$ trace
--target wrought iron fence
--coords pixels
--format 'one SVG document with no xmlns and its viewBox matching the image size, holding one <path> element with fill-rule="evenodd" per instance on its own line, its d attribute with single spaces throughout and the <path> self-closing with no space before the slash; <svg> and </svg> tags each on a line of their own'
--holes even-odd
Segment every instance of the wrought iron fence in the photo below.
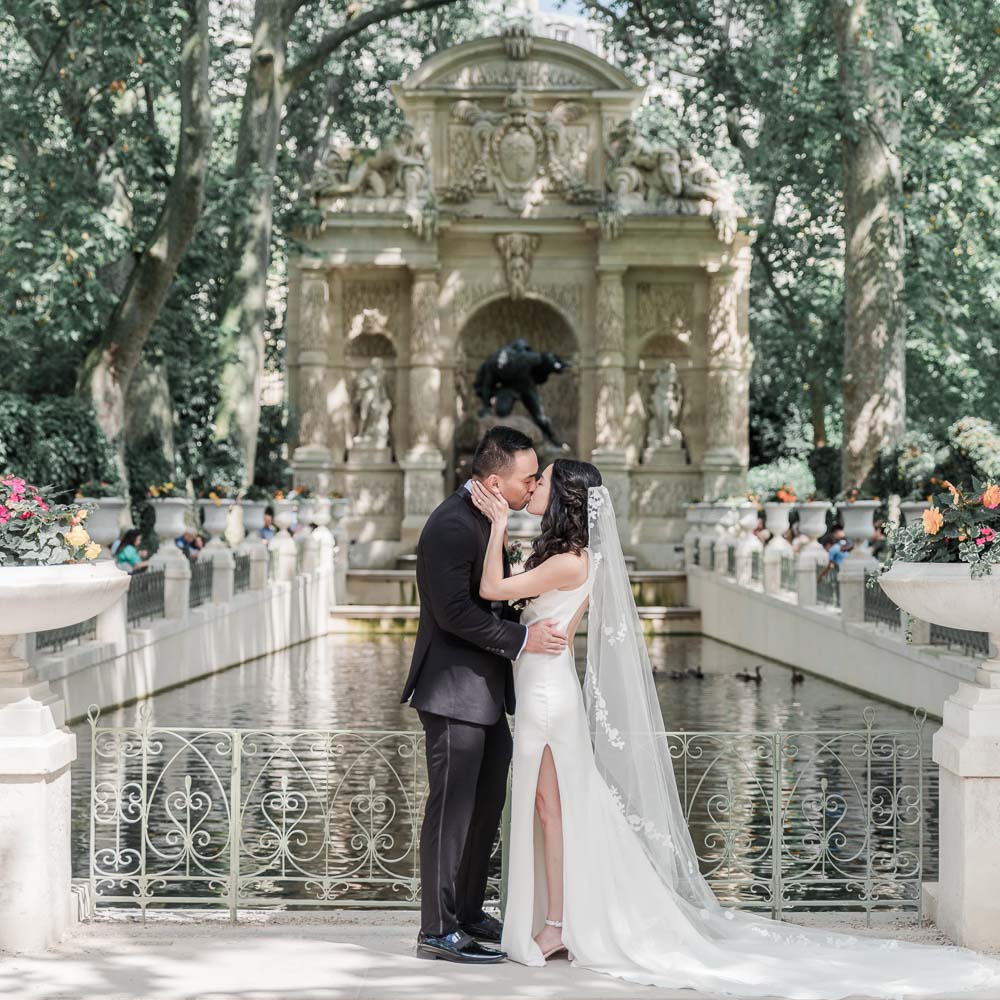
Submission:
<svg viewBox="0 0 1000 1000">
<path fill-rule="evenodd" d="M 982 658 L 988 658 L 990 653 L 989 633 L 963 630 L 931 624 L 930 629 L 930 640 L 932 645 L 944 646 L 958 649 L 966 656 Z"/>
<path fill-rule="evenodd" d="M 736 544 L 731 544 L 727 546 L 727 575 L 731 577 L 736 577 Z"/>
<path fill-rule="evenodd" d="M 864 618 L 866 622 L 885 626 L 898 631 L 901 627 L 900 611 L 898 606 L 892 601 L 881 587 L 876 584 L 869 587 L 868 582 L 872 574 L 868 574 L 865 579 L 864 596 Z"/>
<path fill-rule="evenodd" d="M 818 603 L 836 607 L 840 607 L 839 581 L 837 565 L 829 563 L 825 566 L 817 567 L 816 573 L 817 581 L 816 586 Z"/>
<path fill-rule="evenodd" d="M 147 907 L 222 906 L 235 921 L 239 909 L 267 906 L 318 907 L 419 907 L 419 832 L 427 790 L 422 731 L 389 731 L 162 728 L 143 717 L 137 727 L 103 727 L 92 709 L 90 883 L 95 903 Z M 667 734 L 681 799 L 704 874 L 723 903 L 780 914 L 794 908 L 921 909 L 925 815 L 923 713 L 916 713 L 912 730 L 879 731 L 870 708 L 858 730 L 802 732 L 682 732 Z M 501 897 L 502 848 L 495 849 L 488 897 L 494 903 Z"/>
<path fill-rule="evenodd" d="M 751 552 L 751 581 L 759 583 L 762 579 L 762 554 L 759 550 Z"/>
<path fill-rule="evenodd" d="M 130 626 L 135 625 L 148 618 L 162 617 L 164 613 L 164 586 L 165 572 L 162 567 L 151 567 L 132 574 L 127 595 L 127 622 Z"/>
<path fill-rule="evenodd" d="M 67 627 L 37 632 L 35 638 L 35 650 L 46 650 L 54 652 L 58 652 L 68 643 L 96 638 L 97 619 L 94 617 Z"/>
<path fill-rule="evenodd" d="M 189 607 L 193 608 L 212 601 L 213 561 L 202 556 L 191 564 L 191 573 L 189 595 Z"/>
<path fill-rule="evenodd" d="M 797 591 L 797 583 L 794 558 L 791 556 L 783 556 L 780 562 L 780 588 L 787 591 Z"/>
<path fill-rule="evenodd" d="M 239 593 L 248 590 L 250 586 L 251 562 L 249 554 L 243 553 L 236 553 L 234 559 L 235 568 L 234 571 L 234 592 Z"/>
<path fill-rule="evenodd" d="M 708 544 L 708 554 L 707 567 L 710 572 L 716 572 L 716 546 L 714 542 Z"/>
<path fill-rule="evenodd" d="M 700 565 L 701 554 L 700 537 L 695 537 L 693 541 L 692 554 L 693 564 L 697 566 Z"/>
</svg>

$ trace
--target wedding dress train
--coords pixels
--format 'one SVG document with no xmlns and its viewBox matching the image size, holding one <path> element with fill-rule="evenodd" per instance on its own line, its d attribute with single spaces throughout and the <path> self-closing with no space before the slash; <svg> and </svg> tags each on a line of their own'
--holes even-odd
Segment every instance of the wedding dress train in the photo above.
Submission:
<svg viewBox="0 0 1000 1000">
<path fill-rule="evenodd" d="M 571 647 L 559 655 L 523 654 L 514 664 L 516 699 L 507 903 L 501 945 L 512 960 L 534 967 L 546 964 L 534 939 L 545 923 L 547 899 L 541 830 L 533 806 L 544 746 L 550 747 L 557 775 L 562 814 L 564 861 L 563 941 L 575 965 L 637 983 L 744 997 L 814 998 L 947 996 L 972 990 L 1000 998 L 1000 964 L 964 949 L 910 944 L 803 928 L 721 908 L 700 875 L 669 768 L 669 755 L 657 762 L 659 744 L 632 738 L 639 709 L 656 713 L 662 731 L 658 705 L 649 706 L 650 690 L 620 657 L 637 656 L 642 637 L 634 602 L 628 610 L 627 575 L 612 516 L 601 533 L 593 516 L 587 581 L 575 590 L 549 592 L 529 601 L 521 617 L 525 624 L 548 617 L 567 627 L 585 599 L 591 597 L 585 705 Z M 612 687 L 611 664 L 633 688 Z M 622 573 L 624 580 L 601 583 L 600 573 Z M 647 788 L 655 779 L 668 787 Z"/>
</svg>

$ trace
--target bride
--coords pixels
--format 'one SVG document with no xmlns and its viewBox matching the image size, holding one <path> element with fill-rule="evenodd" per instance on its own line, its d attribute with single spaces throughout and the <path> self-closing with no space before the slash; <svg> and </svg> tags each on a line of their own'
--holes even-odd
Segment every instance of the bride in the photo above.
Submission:
<svg viewBox="0 0 1000 1000">
<path fill-rule="evenodd" d="M 477 481 L 472 484 L 473 501 L 492 523 L 480 595 L 491 600 L 527 600 L 521 622 L 556 618 L 572 638 L 589 604 L 586 673 L 582 692 L 577 676 L 572 645 L 560 655 L 524 654 L 513 664 L 516 692 L 508 891 L 502 945 L 509 957 L 528 966 L 542 966 L 549 957 L 566 951 L 575 965 L 638 983 L 749 997 L 775 996 L 829 1000 L 853 996 L 897 998 L 984 990 L 983 996 L 1000 996 L 1000 964 L 967 950 L 856 937 L 781 923 L 721 907 L 701 875 L 677 791 L 643 635 L 631 591 L 610 496 L 595 466 L 561 458 L 544 470 L 527 510 L 542 515 L 541 529 L 523 573 L 504 579 L 502 557 L 508 514 L 507 501 Z"/>
</svg>

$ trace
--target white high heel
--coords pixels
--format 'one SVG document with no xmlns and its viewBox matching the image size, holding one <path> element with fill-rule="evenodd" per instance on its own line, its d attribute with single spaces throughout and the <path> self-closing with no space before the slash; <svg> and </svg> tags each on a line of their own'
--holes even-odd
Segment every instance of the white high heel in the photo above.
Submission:
<svg viewBox="0 0 1000 1000">
<path fill-rule="evenodd" d="M 563 943 L 560 944 L 542 954 L 543 959 L 547 960 L 551 957 L 564 951 L 568 952 L 567 946 Z M 562 921 L 551 920 L 546 918 L 544 924 L 561 929 L 564 926 Z"/>
</svg>

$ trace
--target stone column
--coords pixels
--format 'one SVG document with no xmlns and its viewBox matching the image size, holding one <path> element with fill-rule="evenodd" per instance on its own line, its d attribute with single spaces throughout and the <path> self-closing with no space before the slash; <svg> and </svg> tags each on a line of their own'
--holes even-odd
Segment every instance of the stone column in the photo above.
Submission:
<svg viewBox="0 0 1000 1000">
<path fill-rule="evenodd" d="M 710 499 L 743 491 L 745 477 L 744 454 L 748 437 L 748 400 L 751 353 L 748 334 L 739 318 L 739 270 L 725 265 L 709 275 L 709 306 L 706 359 L 705 449 L 703 459 L 704 495 Z"/>
<path fill-rule="evenodd" d="M 625 327 L 624 266 L 605 266 L 598 269 L 597 305 L 596 314 L 594 390 L 595 396 L 595 445 L 591 460 L 601 471 L 604 483 L 612 497 L 623 546 L 628 546 L 631 540 L 630 524 L 631 490 L 626 450 Z"/>
<path fill-rule="evenodd" d="M 330 319 L 331 299 L 327 272 L 307 268 L 301 272 L 296 344 L 297 376 L 296 411 L 298 426 L 298 444 L 293 454 L 293 463 L 299 480 L 319 491 L 329 490 L 332 458 L 329 446 L 330 428 L 329 398 L 330 387 L 329 355 L 331 335 Z"/>
<path fill-rule="evenodd" d="M 414 270 L 411 294 L 410 364 L 409 381 L 409 425 L 410 447 L 400 464 L 404 471 L 404 516 L 402 524 L 402 539 L 404 543 L 415 543 L 429 514 L 444 498 L 443 472 L 445 461 L 438 444 L 438 427 L 441 417 L 441 338 L 439 312 L 439 289 L 437 268 Z"/>
<path fill-rule="evenodd" d="M 211 599 L 213 604 L 226 604 L 232 601 L 235 593 L 235 560 L 232 551 L 227 547 L 223 546 L 202 554 L 200 558 L 207 558 L 211 560 L 212 566 L 212 594 Z"/>
<path fill-rule="evenodd" d="M 96 640 L 112 643 L 116 657 L 123 656 L 128 652 L 127 594 L 127 590 L 120 598 L 97 616 L 96 629 Z"/>
<path fill-rule="evenodd" d="M 190 609 L 189 605 L 191 572 L 189 559 L 168 539 L 160 547 L 151 560 L 151 564 L 164 570 L 164 617 L 168 619 L 177 619 L 182 620 L 188 617 Z"/>
</svg>

